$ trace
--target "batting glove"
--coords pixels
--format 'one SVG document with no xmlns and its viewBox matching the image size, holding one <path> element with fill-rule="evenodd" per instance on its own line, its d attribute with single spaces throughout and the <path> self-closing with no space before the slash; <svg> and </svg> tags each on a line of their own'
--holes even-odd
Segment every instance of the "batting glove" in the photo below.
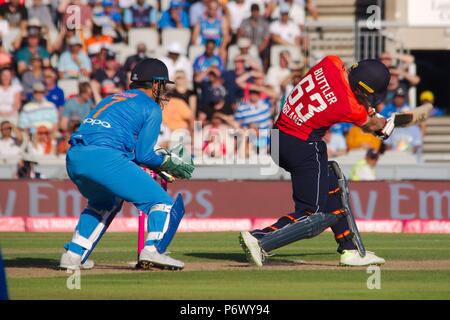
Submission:
<svg viewBox="0 0 450 320">
<path fill-rule="evenodd" d="M 389 138 L 393 131 L 395 127 L 394 121 L 395 117 L 394 116 L 387 119 L 385 124 L 383 128 L 375 132 L 375 136 L 376 134 L 380 139 L 385 140 Z"/>
</svg>

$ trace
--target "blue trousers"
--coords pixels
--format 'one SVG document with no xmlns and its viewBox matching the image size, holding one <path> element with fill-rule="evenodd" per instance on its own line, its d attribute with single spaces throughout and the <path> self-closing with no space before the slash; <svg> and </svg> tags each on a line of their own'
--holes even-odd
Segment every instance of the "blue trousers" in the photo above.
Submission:
<svg viewBox="0 0 450 320">
<path fill-rule="evenodd" d="M 173 200 L 168 194 L 152 177 L 120 151 L 105 147 L 83 145 L 71 147 L 66 156 L 67 171 L 70 178 L 77 186 L 81 194 L 88 199 L 88 207 L 82 212 L 72 242 L 66 244 L 65 248 L 83 256 L 83 262 L 94 248 L 125 201 L 132 203 L 140 210 L 148 214 L 154 205 L 164 205 L 170 208 L 173 204 Z M 153 234 L 162 232 L 166 221 L 167 211 L 160 211 L 156 210 L 149 216 L 147 229 Z M 147 240 L 146 245 L 153 245 L 152 240 Z"/>
</svg>

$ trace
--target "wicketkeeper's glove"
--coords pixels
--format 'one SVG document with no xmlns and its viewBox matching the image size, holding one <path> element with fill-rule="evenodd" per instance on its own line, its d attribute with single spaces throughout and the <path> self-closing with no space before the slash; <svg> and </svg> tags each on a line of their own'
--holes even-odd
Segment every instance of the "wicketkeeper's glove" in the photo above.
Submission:
<svg viewBox="0 0 450 320">
<path fill-rule="evenodd" d="M 164 155 L 164 159 L 162 164 L 158 169 L 166 172 L 172 175 L 177 178 L 184 179 L 190 179 L 195 168 L 195 167 L 191 158 L 188 160 L 183 159 L 184 148 L 182 144 L 179 144 L 172 148 L 168 150 L 163 148 L 157 149 L 156 152 Z"/>
<path fill-rule="evenodd" d="M 383 128 L 375 132 L 375 135 L 379 137 L 380 139 L 385 140 L 389 138 L 393 131 L 395 127 L 394 121 L 395 117 L 391 117 L 387 119 L 386 118 L 386 122 Z"/>
</svg>

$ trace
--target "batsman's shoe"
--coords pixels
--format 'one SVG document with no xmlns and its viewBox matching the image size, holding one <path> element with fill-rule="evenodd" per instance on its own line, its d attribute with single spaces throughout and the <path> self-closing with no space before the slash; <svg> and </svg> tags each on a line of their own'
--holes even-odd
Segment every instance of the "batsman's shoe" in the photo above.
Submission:
<svg viewBox="0 0 450 320">
<path fill-rule="evenodd" d="M 167 270 L 181 270 L 185 267 L 183 262 L 170 257 L 167 253 L 161 254 L 156 251 L 152 251 L 145 247 L 144 248 L 139 255 L 138 268 L 148 269 L 152 267 Z"/>
<path fill-rule="evenodd" d="M 63 269 L 67 269 L 71 270 L 82 269 L 86 270 L 91 269 L 94 267 L 94 262 L 91 260 L 86 260 L 85 263 L 81 264 L 82 257 L 79 255 L 71 251 L 67 251 L 62 254 L 59 267 Z"/>
<path fill-rule="evenodd" d="M 340 257 L 340 265 L 345 266 L 360 266 L 377 265 L 381 265 L 385 263 L 385 261 L 383 258 L 376 256 L 373 252 L 369 251 L 367 251 L 365 256 L 363 257 L 360 256 L 357 250 L 344 250 Z"/>
<path fill-rule="evenodd" d="M 257 238 L 253 236 L 250 232 L 244 231 L 246 232 L 241 232 L 239 238 L 240 244 L 246 255 L 248 261 L 254 264 L 259 267 L 262 267 L 265 259 L 268 256 L 260 246 Z"/>
</svg>

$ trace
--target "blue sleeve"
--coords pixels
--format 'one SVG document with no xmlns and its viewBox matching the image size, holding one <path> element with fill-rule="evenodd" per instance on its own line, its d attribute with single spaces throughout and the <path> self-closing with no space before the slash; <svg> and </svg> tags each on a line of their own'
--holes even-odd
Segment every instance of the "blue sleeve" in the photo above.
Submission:
<svg viewBox="0 0 450 320">
<path fill-rule="evenodd" d="M 150 168 L 157 168 L 162 164 L 164 157 L 163 155 L 156 154 L 154 150 L 155 145 L 159 136 L 162 119 L 162 113 L 156 111 L 156 108 L 149 117 L 140 132 L 137 140 L 135 152 L 136 158 L 136 163 L 144 165 Z"/>
<path fill-rule="evenodd" d="M 124 17 L 123 19 L 125 24 L 132 24 L 133 22 L 133 18 L 131 10 L 128 7 L 124 12 Z"/>
<path fill-rule="evenodd" d="M 149 18 L 150 24 L 155 24 L 156 26 L 158 22 L 157 19 L 158 19 L 157 15 L 157 11 L 158 10 L 154 9 L 150 11 Z"/>
<path fill-rule="evenodd" d="M 168 11 L 164 11 L 160 19 L 159 24 L 159 28 L 164 28 L 173 26 L 172 25 L 170 19 L 170 15 Z"/>
<path fill-rule="evenodd" d="M 188 14 L 187 13 L 183 11 L 182 14 L 181 19 L 182 25 L 183 23 L 184 28 L 188 28 L 190 27 Z"/>
</svg>

